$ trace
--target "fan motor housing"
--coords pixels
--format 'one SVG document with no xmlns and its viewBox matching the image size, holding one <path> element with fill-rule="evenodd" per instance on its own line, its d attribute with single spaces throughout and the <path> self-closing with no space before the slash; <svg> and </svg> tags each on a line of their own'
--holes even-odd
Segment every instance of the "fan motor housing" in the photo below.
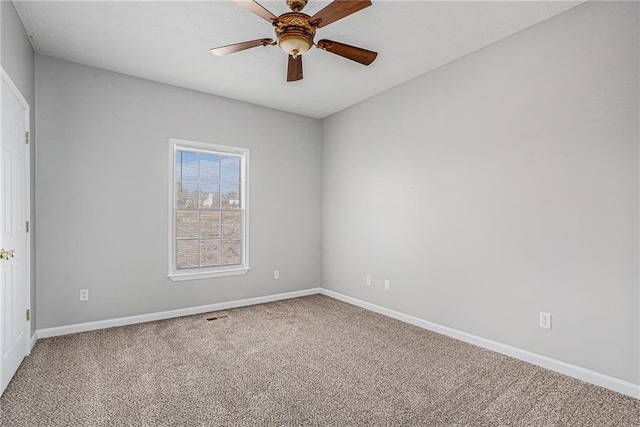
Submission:
<svg viewBox="0 0 640 427">
<path fill-rule="evenodd" d="M 295 57 L 306 52 L 311 48 L 316 32 L 316 28 L 309 23 L 310 16 L 297 12 L 291 12 L 279 16 L 275 27 L 275 31 L 278 41 L 279 46 L 287 53 Z"/>
</svg>

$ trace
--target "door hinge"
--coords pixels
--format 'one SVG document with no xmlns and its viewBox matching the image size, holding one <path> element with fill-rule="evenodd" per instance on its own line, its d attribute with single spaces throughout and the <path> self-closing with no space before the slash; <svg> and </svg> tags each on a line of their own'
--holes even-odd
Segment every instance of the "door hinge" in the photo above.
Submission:
<svg viewBox="0 0 640 427">
<path fill-rule="evenodd" d="M 25 132 L 25 144 L 29 144 L 30 140 L 29 136 L 29 132 L 27 132 L 29 131 Z"/>
<path fill-rule="evenodd" d="M 26 312 L 26 320 L 29 321 L 30 319 L 30 309 L 27 309 Z"/>
<path fill-rule="evenodd" d="M 25 230 L 26 228 L 26 233 L 29 233 L 30 227 L 30 222 L 28 221 L 26 221 Z"/>
</svg>

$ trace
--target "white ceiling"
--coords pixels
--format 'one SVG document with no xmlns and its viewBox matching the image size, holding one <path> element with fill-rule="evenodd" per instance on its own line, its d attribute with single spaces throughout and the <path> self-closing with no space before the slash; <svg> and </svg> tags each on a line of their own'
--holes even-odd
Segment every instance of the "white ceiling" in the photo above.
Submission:
<svg viewBox="0 0 640 427">
<path fill-rule="evenodd" d="M 582 1 L 491 2 L 374 0 L 371 7 L 318 30 L 316 40 L 326 38 L 380 52 L 376 61 L 368 67 L 314 48 L 304 56 L 304 81 L 286 83 L 287 56 L 277 47 L 259 47 L 224 57 L 216 57 L 210 53 L 209 48 L 265 37 L 275 38 L 270 24 L 230 1 L 209 1 L 13 1 L 37 53 L 164 83 L 318 118 L 322 118 L 488 45 L 577 5 Z M 262 5 L 277 15 L 289 11 L 284 0 L 258 0 Z M 304 11 L 311 16 L 329 2 L 310 0 Z"/>
</svg>

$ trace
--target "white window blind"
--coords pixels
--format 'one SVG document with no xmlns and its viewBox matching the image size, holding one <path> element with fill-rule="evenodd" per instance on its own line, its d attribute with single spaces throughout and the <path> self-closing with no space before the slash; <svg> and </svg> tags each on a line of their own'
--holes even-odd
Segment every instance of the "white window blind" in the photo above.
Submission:
<svg viewBox="0 0 640 427">
<path fill-rule="evenodd" d="M 246 204 L 247 196 L 246 173 L 248 150 L 240 148 L 199 143 L 177 140 L 173 140 L 172 168 L 174 172 L 172 187 L 172 247 L 170 277 L 195 278 L 210 277 L 230 272 L 237 274 L 246 272 L 247 268 Z"/>
</svg>

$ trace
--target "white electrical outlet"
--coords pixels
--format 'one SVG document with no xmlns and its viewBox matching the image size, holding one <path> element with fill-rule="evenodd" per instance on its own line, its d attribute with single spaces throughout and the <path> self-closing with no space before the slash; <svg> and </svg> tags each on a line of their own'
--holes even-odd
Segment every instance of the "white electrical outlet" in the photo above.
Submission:
<svg viewBox="0 0 640 427">
<path fill-rule="evenodd" d="M 279 279 L 280 277 L 280 275 L 279 270 L 274 270 L 274 274 L 273 275 L 274 279 Z"/>
<path fill-rule="evenodd" d="M 539 320 L 539 327 L 547 329 L 551 329 L 552 325 L 552 317 L 551 313 L 541 312 L 540 311 Z"/>
<path fill-rule="evenodd" d="M 80 301 L 88 301 L 89 299 L 89 290 L 87 289 L 81 289 L 80 292 Z"/>
<path fill-rule="evenodd" d="M 390 280 L 386 279 L 384 285 L 384 289 L 388 291 L 390 288 Z"/>
<path fill-rule="evenodd" d="M 371 284 L 371 276 L 366 276 L 366 285 L 370 286 Z"/>
</svg>

